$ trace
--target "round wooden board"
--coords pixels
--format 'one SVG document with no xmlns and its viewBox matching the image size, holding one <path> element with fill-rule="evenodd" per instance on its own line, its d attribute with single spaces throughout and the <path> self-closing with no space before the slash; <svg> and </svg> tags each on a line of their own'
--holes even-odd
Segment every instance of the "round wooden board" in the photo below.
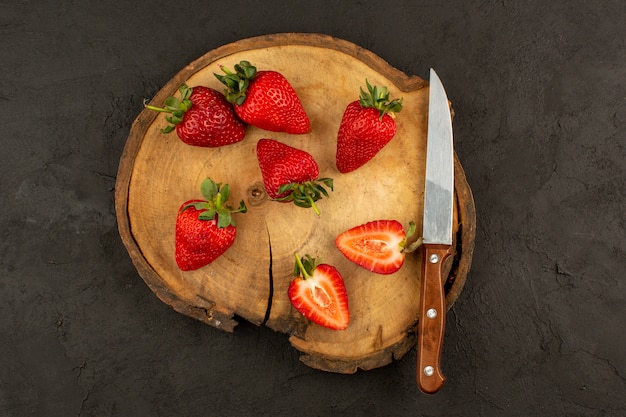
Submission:
<svg viewBox="0 0 626 417">
<path fill-rule="evenodd" d="M 391 276 L 375 275 L 347 261 L 334 245 L 335 236 L 358 224 L 377 219 L 396 219 L 406 226 L 413 220 L 418 226 L 416 236 L 421 236 L 428 101 L 428 83 L 417 77 L 408 77 L 372 53 L 349 42 L 317 34 L 288 33 L 247 39 L 215 49 L 185 67 L 156 94 L 151 103 L 159 106 L 184 83 L 224 89 L 212 73 L 220 73 L 220 64 L 230 68 L 243 59 L 252 62 L 259 70 L 270 69 L 282 72 L 295 88 L 312 123 L 312 132 L 303 136 L 269 132 L 248 126 L 243 142 L 219 148 L 202 148 L 185 145 L 173 133 L 166 135 L 159 132 L 167 123 L 161 114 L 144 109 L 134 123 L 121 158 L 116 185 L 116 209 L 120 235 L 140 275 L 159 298 L 179 312 L 226 331 L 233 331 L 236 316 L 289 335 L 289 342 L 302 353 L 301 360 L 313 368 L 343 373 L 380 367 L 405 354 L 415 343 L 419 312 L 420 252 L 409 254 L 402 269 Z M 232 206 L 244 199 L 249 209 L 246 214 L 237 214 L 238 234 L 235 244 L 219 259 L 198 271 L 181 272 L 174 261 L 174 229 L 178 207 L 186 200 L 199 197 L 199 185 L 206 176 L 230 185 Z M 392 141 L 370 162 L 352 173 L 340 174 L 335 167 L 336 135 L 346 104 L 357 99 L 367 79 L 372 85 L 387 86 L 393 98 L 403 97 L 403 110 L 396 117 L 398 132 Z M 321 177 L 334 177 L 335 190 L 329 198 L 320 201 L 321 217 L 311 210 L 269 200 L 264 196 L 261 176 L 256 159 L 256 142 L 261 138 L 272 138 L 311 153 L 319 164 Z M 333 331 L 311 323 L 291 307 L 286 291 L 292 278 L 294 253 L 311 255 L 339 268 L 348 289 L 351 323 L 345 331 Z M 448 309 L 455 301 L 463 288 L 471 262 L 475 235 L 475 213 L 472 195 L 459 162 L 455 156 L 455 255 L 448 264 L 446 289 Z"/>
</svg>

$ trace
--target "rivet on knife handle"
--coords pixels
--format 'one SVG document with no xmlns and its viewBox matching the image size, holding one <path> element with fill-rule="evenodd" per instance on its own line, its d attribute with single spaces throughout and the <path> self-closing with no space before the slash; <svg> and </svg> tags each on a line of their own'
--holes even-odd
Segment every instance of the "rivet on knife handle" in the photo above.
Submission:
<svg viewBox="0 0 626 417">
<path fill-rule="evenodd" d="M 443 284 L 442 267 L 445 260 L 452 252 L 451 245 L 431 244 L 423 244 L 423 259 L 421 285 L 421 302 L 418 332 L 418 342 L 417 353 L 418 357 L 416 374 L 418 386 L 422 392 L 431 394 L 437 392 L 445 382 L 445 377 L 441 370 L 440 362 L 445 326 L 445 297 Z"/>
</svg>

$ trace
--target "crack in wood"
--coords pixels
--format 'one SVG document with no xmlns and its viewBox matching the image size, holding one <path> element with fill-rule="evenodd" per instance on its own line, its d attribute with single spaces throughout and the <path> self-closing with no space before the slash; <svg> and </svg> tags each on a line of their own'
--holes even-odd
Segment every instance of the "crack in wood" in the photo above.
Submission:
<svg viewBox="0 0 626 417">
<path fill-rule="evenodd" d="M 267 229 L 268 235 L 269 259 L 269 266 L 268 271 L 269 285 L 268 298 L 266 310 L 264 318 L 261 325 L 265 325 L 269 319 L 271 314 L 271 309 L 273 301 L 273 293 L 274 289 L 273 280 L 273 274 L 272 270 L 273 266 L 272 257 L 272 249 L 271 238 L 268 230 Z"/>
</svg>

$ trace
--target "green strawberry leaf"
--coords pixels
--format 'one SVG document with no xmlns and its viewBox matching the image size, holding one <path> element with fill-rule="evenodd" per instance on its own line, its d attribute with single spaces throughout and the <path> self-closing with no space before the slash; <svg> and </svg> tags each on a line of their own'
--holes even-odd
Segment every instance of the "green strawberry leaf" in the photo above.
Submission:
<svg viewBox="0 0 626 417">
<path fill-rule="evenodd" d="M 247 207 L 242 199 L 237 210 L 233 210 L 231 206 L 225 205 L 230 195 L 230 186 L 226 184 L 217 183 L 210 178 L 206 178 L 201 184 L 200 191 L 203 196 L 207 201 L 190 203 L 187 207 L 192 206 L 199 210 L 204 210 L 197 218 L 203 220 L 214 220 L 217 216 L 217 224 L 218 228 L 223 228 L 231 225 L 236 226 L 235 222 L 232 216 L 233 213 L 243 213 L 247 212 Z"/>
<path fill-rule="evenodd" d="M 183 209 L 183 211 L 191 207 L 195 208 L 197 210 L 203 210 L 207 209 L 207 202 L 199 201 L 201 202 L 194 202 L 186 205 Z"/>
<path fill-rule="evenodd" d="M 215 77 L 223 84 L 226 86 L 224 93 L 227 100 L 236 105 L 242 105 L 245 100 L 250 81 L 256 77 L 257 71 L 256 67 L 252 66 L 249 61 L 242 61 L 234 65 L 234 73 L 223 66 L 219 66 L 225 75 L 214 73 Z"/>
<path fill-rule="evenodd" d="M 256 75 L 257 71 L 256 67 L 251 65 L 249 61 L 242 60 L 238 65 L 237 63 L 234 67 L 237 73 L 244 79 L 249 80 L 253 79 Z"/>
<path fill-rule="evenodd" d="M 215 183 L 214 181 L 207 177 L 201 184 L 200 189 L 201 193 L 206 199 L 210 201 L 214 200 L 220 189 L 221 183 L 219 184 Z"/>
<path fill-rule="evenodd" d="M 222 210 L 218 210 L 217 221 L 217 227 L 219 228 L 223 228 L 227 227 L 232 224 L 234 226 L 232 217 L 230 211 L 227 209 L 220 209 Z"/>
<path fill-rule="evenodd" d="M 333 185 L 333 179 L 331 178 L 321 178 L 317 180 L 323 183 L 333 191 L 334 190 Z"/>
<path fill-rule="evenodd" d="M 181 123 L 185 112 L 191 108 L 193 104 L 189 98 L 194 90 L 185 84 L 182 84 L 179 88 L 181 95 L 180 99 L 173 96 L 166 98 L 164 102 L 164 107 L 159 107 L 146 104 L 148 100 L 144 100 L 144 107 L 147 109 L 159 112 L 168 113 L 172 116 L 165 116 L 166 120 L 172 124 L 160 130 L 163 133 L 169 133 L 174 130 L 174 128 L 177 124 Z"/>
<path fill-rule="evenodd" d="M 220 189 L 220 193 L 222 197 L 222 201 L 227 201 L 230 195 L 230 186 L 227 184 L 226 184 Z"/>
<path fill-rule="evenodd" d="M 205 220 L 209 221 L 214 219 L 216 214 L 216 210 L 212 207 L 211 207 L 199 214 L 198 219 L 201 220 Z"/>
<path fill-rule="evenodd" d="M 416 225 L 414 221 L 411 221 L 410 220 L 408 232 L 407 230 L 406 235 L 407 238 L 412 236 L 415 233 L 416 229 Z"/>
<path fill-rule="evenodd" d="M 360 96 L 359 101 L 361 106 L 365 108 L 374 108 L 379 110 L 380 119 L 382 119 L 385 114 L 391 114 L 402 111 L 402 104 L 403 98 L 393 100 L 389 102 L 389 93 L 387 87 L 382 87 L 372 86 L 366 78 L 367 93 L 365 92 L 361 86 L 360 91 Z"/>
<path fill-rule="evenodd" d="M 175 97 L 171 96 L 166 99 L 164 103 L 164 107 L 173 112 L 173 111 L 180 110 L 182 106 L 183 105 L 181 101 Z"/>
<path fill-rule="evenodd" d="M 188 100 L 191 95 L 193 91 L 193 89 L 188 87 L 184 82 L 179 88 L 179 92 L 181 93 L 181 99 L 183 102 L 190 101 Z"/>
<path fill-rule="evenodd" d="M 334 191 L 332 178 L 322 178 L 302 183 L 289 183 L 279 186 L 278 194 L 289 193 L 283 197 L 277 198 L 274 201 L 292 201 L 296 206 L 306 208 L 312 208 L 318 216 L 321 214 L 315 202 L 322 198 L 322 196 L 329 197 L 328 191 L 324 188 L 322 184 Z"/>
</svg>

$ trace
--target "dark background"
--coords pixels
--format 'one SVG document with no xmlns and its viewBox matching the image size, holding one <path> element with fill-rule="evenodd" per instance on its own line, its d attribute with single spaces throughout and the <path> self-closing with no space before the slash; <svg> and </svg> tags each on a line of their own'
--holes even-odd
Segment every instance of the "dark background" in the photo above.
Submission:
<svg viewBox="0 0 626 417">
<path fill-rule="evenodd" d="M 335 415 L 430 416 L 625 416 L 626 391 L 625 184 L 625 1 L 464 1 L 329 2 L 245 1 L 44 1 L 0 0 L 1 211 L 0 228 L 0 416 L 324 416 Z M 455 107 L 455 147 L 475 196 L 478 219 L 475 256 L 465 289 L 449 313 L 442 364 L 449 381 L 436 396 L 420 394 L 415 383 L 415 349 L 389 366 L 348 376 L 326 373 L 303 366 L 285 335 L 242 322 L 231 335 L 179 314 L 158 300 L 137 273 L 118 235 L 114 206 L 114 189 L 119 160 L 132 122 L 141 111 L 143 98 L 150 98 L 184 66 L 214 48 L 243 38 L 281 32 L 325 33 L 367 48 L 401 71 L 427 79 L 430 66 L 437 70 Z"/>
</svg>

